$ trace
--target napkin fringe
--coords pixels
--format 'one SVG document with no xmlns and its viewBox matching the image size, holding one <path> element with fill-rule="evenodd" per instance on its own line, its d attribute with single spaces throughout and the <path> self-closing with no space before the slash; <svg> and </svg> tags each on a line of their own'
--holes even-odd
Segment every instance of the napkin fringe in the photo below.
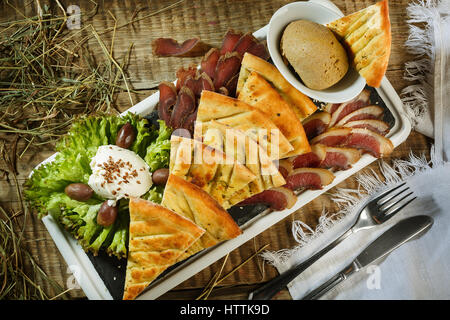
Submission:
<svg viewBox="0 0 450 320">
<path fill-rule="evenodd" d="M 432 85 L 433 81 L 432 75 L 434 54 L 434 34 L 433 21 L 439 14 L 438 6 L 439 8 L 440 1 L 425 0 L 411 3 L 407 8 L 409 28 L 409 36 L 405 44 L 407 51 L 416 56 L 418 60 L 406 62 L 405 67 L 404 79 L 410 81 L 416 81 L 419 83 L 408 86 L 402 90 L 400 95 L 402 103 L 404 104 L 406 113 L 414 129 L 429 110 L 428 103 L 432 101 L 433 93 Z M 422 28 L 412 24 L 414 23 L 423 24 Z"/>
<path fill-rule="evenodd" d="M 357 175 L 358 189 L 337 188 L 335 193 L 331 195 L 331 199 L 338 205 L 338 211 L 335 213 L 329 213 L 324 208 L 318 224 L 314 230 L 301 220 L 294 220 L 292 224 L 292 232 L 297 245 L 289 249 L 283 249 L 276 251 L 264 251 L 259 255 L 269 264 L 278 267 L 287 263 L 292 257 L 304 255 L 305 259 L 318 249 L 317 244 L 324 243 L 329 243 L 335 239 L 324 239 L 335 233 L 331 230 L 340 227 L 344 223 L 348 223 L 355 217 L 357 213 L 365 204 L 382 191 L 395 186 L 403 182 L 409 178 L 419 173 L 423 173 L 443 165 L 442 161 L 435 158 L 434 146 L 431 147 L 431 159 L 427 160 L 425 155 L 419 156 L 410 153 L 408 160 L 394 159 L 390 165 L 384 161 L 379 162 L 380 175 L 375 170 L 370 169 Z M 316 248 L 316 250 L 310 250 L 310 248 Z"/>
</svg>

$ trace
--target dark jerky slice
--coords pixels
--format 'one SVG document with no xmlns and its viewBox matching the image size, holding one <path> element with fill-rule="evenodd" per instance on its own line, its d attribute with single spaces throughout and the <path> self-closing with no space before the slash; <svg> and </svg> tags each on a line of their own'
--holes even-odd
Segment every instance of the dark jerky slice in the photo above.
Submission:
<svg viewBox="0 0 450 320">
<path fill-rule="evenodd" d="M 217 63 L 221 55 L 219 49 L 215 48 L 211 48 L 206 54 L 203 58 L 201 62 L 201 70 L 204 72 L 212 79 L 214 78 L 215 71 L 216 69 Z"/>
<path fill-rule="evenodd" d="M 260 43 L 259 42 L 252 34 L 253 33 L 246 33 L 238 41 L 233 49 L 233 51 L 238 52 L 242 57 L 246 51 L 247 53 L 249 49 L 256 44 Z"/>
<path fill-rule="evenodd" d="M 186 117 L 181 125 L 180 129 L 185 129 L 189 131 L 192 136 L 194 132 L 194 127 L 197 116 L 197 110 L 195 110 L 195 111 Z"/>
<path fill-rule="evenodd" d="M 195 97 L 192 91 L 188 87 L 183 86 L 180 90 L 178 94 L 176 102 L 174 106 L 170 120 L 170 126 L 175 129 L 180 128 L 188 116 L 195 111 L 196 108 Z"/>
<path fill-rule="evenodd" d="M 162 82 L 159 86 L 159 98 L 158 111 L 158 115 L 161 120 L 165 121 L 166 125 L 170 125 L 170 121 L 172 110 L 177 98 L 177 91 L 174 84 L 170 82 Z"/>
<path fill-rule="evenodd" d="M 184 86 L 188 87 L 194 94 L 197 98 L 200 97 L 202 91 L 205 90 L 214 91 L 214 85 L 210 77 L 204 72 L 201 75 L 195 78 L 191 76 L 188 76 L 186 80 L 184 82 Z"/>
<path fill-rule="evenodd" d="M 236 32 L 232 29 L 231 29 L 225 34 L 220 51 L 220 55 L 223 55 L 228 52 L 232 52 L 238 42 L 242 36 L 242 32 Z"/>
<path fill-rule="evenodd" d="M 189 76 L 194 78 L 199 76 L 199 73 L 196 66 L 195 65 L 191 65 L 186 69 L 183 67 L 179 69 L 176 73 L 177 80 L 176 84 L 176 88 L 178 92 L 184 84 L 186 80 Z"/>
<path fill-rule="evenodd" d="M 226 53 L 225 55 L 221 56 L 217 64 L 214 76 L 214 87 L 219 88 L 227 85 L 234 76 L 239 73 L 241 65 L 241 56 L 235 52 L 230 53 Z"/>
<path fill-rule="evenodd" d="M 268 60 L 270 56 L 265 44 L 260 42 L 256 43 L 255 43 L 248 48 L 246 52 L 247 52 L 261 58 L 261 59 Z"/>
<path fill-rule="evenodd" d="M 236 97 L 236 92 L 239 76 L 239 72 L 238 72 L 229 80 L 225 86 L 225 89 L 226 87 L 228 93 L 227 95 L 232 97 Z"/>
<path fill-rule="evenodd" d="M 152 41 L 152 46 L 153 54 L 157 56 L 170 57 L 195 57 L 204 55 L 211 47 L 211 46 L 203 42 L 198 38 L 194 38 L 186 40 L 180 44 L 176 40 L 169 38 L 159 38 Z"/>
</svg>

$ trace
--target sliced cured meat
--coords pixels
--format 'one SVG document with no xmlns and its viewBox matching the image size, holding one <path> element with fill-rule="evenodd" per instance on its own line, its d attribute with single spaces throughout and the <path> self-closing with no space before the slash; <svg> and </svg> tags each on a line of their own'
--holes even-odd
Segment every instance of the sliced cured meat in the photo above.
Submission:
<svg viewBox="0 0 450 320">
<path fill-rule="evenodd" d="M 319 168 L 326 155 L 326 147 L 323 145 L 317 144 L 311 146 L 311 152 L 307 153 L 297 156 L 292 160 L 292 164 L 294 169 L 299 168 Z"/>
<path fill-rule="evenodd" d="M 189 88 L 194 93 L 195 97 L 199 98 L 201 94 L 202 91 L 205 90 L 214 91 L 214 86 L 212 81 L 210 77 L 204 72 L 199 76 L 195 78 L 189 75 L 185 81 L 184 86 Z"/>
<path fill-rule="evenodd" d="M 176 88 L 174 84 L 170 82 L 163 82 L 159 84 L 159 95 L 158 114 L 159 118 L 164 121 L 166 125 L 170 125 L 170 120 L 173 107 L 175 105 L 177 97 L 177 92 Z"/>
<path fill-rule="evenodd" d="M 249 49 L 256 44 L 260 43 L 259 42 L 252 34 L 253 33 L 245 33 L 239 40 L 236 44 L 232 51 L 239 53 L 239 54 L 242 57 L 246 51 L 247 53 Z"/>
<path fill-rule="evenodd" d="M 293 170 L 292 158 L 287 158 L 289 159 L 285 159 L 279 160 L 278 165 L 278 169 L 284 178 L 286 178 Z"/>
<path fill-rule="evenodd" d="M 325 147 L 326 154 L 323 160 L 320 164 L 320 168 L 330 169 L 345 170 L 351 168 L 351 166 L 359 160 L 361 156 L 359 151 L 357 149 L 349 148 L 329 147 Z"/>
<path fill-rule="evenodd" d="M 220 55 L 223 55 L 228 52 L 232 52 L 238 42 L 242 36 L 243 34 L 240 32 L 236 32 L 232 29 L 231 29 L 225 34 L 220 51 Z"/>
<path fill-rule="evenodd" d="M 374 105 L 370 105 L 372 106 L 363 107 L 349 114 L 341 119 L 335 126 L 337 127 L 344 126 L 347 122 L 368 119 L 377 119 L 381 118 L 384 112 L 383 108 L 379 106 Z"/>
<path fill-rule="evenodd" d="M 191 65 L 186 69 L 183 67 L 179 69 L 176 73 L 177 80 L 176 84 L 176 88 L 178 92 L 184 84 L 187 78 L 191 77 L 195 78 L 199 76 L 199 73 L 196 66 L 195 65 Z"/>
<path fill-rule="evenodd" d="M 294 194 L 292 190 L 282 187 L 276 187 L 262 192 L 251 197 L 246 199 L 238 204 L 240 206 L 255 204 L 264 204 L 270 206 L 271 210 L 279 211 L 290 208 L 296 203 L 297 199 L 296 195 Z"/>
<path fill-rule="evenodd" d="M 362 120 L 350 121 L 345 124 L 344 127 L 355 128 L 365 128 L 384 136 L 385 135 L 390 131 L 390 129 L 389 125 L 385 122 L 381 120 L 371 119 L 366 119 Z"/>
<path fill-rule="evenodd" d="M 357 110 L 369 104 L 370 92 L 369 90 L 363 90 L 356 98 L 348 102 L 340 104 L 338 107 L 332 107 L 336 104 L 332 104 L 328 109 L 326 106 L 326 111 L 331 114 L 331 119 L 328 127 L 334 127 L 336 123 L 337 123 L 343 118 L 352 112 Z"/>
<path fill-rule="evenodd" d="M 329 184 L 333 181 L 335 177 L 333 173 L 328 170 L 320 168 L 299 168 L 293 170 L 286 179 L 286 183 L 285 187 L 292 190 L 296 190 L 301 188 L 308 189 L 318 190 Z"/>
<path fill-rule="evenodd" d="M 370 154 L 377 158 L 378 158 L 391 154 L 394 148 L 391 141 L 385 137 L 372 131 L 367 129 L 357 128 L 351 128 L 351 133 L 344 145 L 348 147 L 359 149 L 366 153 Z"/>
<path fill-rule="evenodd" d="M 325 106 L 324 110 L 326 110 L 326 112 L 330 113 L 330 114 L 335 112 L 337 108 L 342 104 L 340 103 L 336 103 L 332 104 L 330 103 Z"/>
<path fill-rule="evenodd" d="M 170 126 L 175 129 L 180 128 L 183 124 L 185 120 L 190 114 L 194 112 L 196 108 L 195 97 L 192 91 L 188 87 L 183 86 L 178 93 L 177 99 L 175 104 L 173 108 L 172 114 L 170 120 Z"/>
<path fill-rule="evenodd" d="M 302 122 L 307 138 L 310 140 L 322 133 L 325 132 L 328 127 L 329 123 L 331 119 L 331 114 L 325 111 L 321 112 L 319 112 L 315 113 L 307 118 Z"/>
<path fill-rule="evenodd" d="M 227 53 L 219 58 L 216 68 L 214 76 L 214 87 L 216 88 L 225 87 L 232 78 L 237 74 L 239 74 L 241 63 L 241 56 L 235 52 Z"/>
<path fill-rule="evenodd" d="M 252 45 L 246 52 L 247 52 L 261 58 L 261 59 L 268 60 L 270 56 L 265 44 L 260 42 Z"/>
<path fill-rule="evenodd" d="M 227 95 L 232 97 L 236 97 L 236 90 L 239 77 L 239 72 L 238 72 L 226 83 L 225 87 L 227 91 Z"/>
<path fill-rule="evenodd" d="M 242 57 L 246 51 L 265 60 L 267 60 L 270 56 L 266 47 L 264 43 L 261 42 L 257 39 L 250 33 L 243 34 L 230 29 L 225 36 L 220 50 L 220 54 L 223 55 L 234 51 L 239 53 Z"/>
<path fill-rule="evenodd" d="M 220 57 L 220 53 L 219 49 L 215 48 L 211 48 L 202 59 L 201 64 L 201 70 L 204 72 L 212 79 L 214 78 L 215 71 L 216 69 L 217 63 Z"/>
<path fill-rule="evenodd" d="M 185 129 L 189 131 L 192 137 L 192 134 L 193 136 L 195 122 L 197 115 L 197 110 L 195 110 L 195 111 L 188 115 L 184 120 L 180 127 L 180 129 Z"/>
<path fill-rule="evenodd" d="M 321 144 L 332 147 L 341 146 L 345 144 L 350 135 L 352 130 L 349 128 L 332 128 L 330 129 L 311 140 L 311 144 Z"/>
<path fill-rule="evenodd" d="M 211 47 L 211 46 L 203 42 L 198 38 L 194 38 L 186 40 L 180 44 L 175 40 L 171 38 L 159 38 L 152 41 L 152 46 L 153 54 L 157 56 L 168 57 L 172 56 L 175 57 L 195 57 L 204 55 Z"/>
</svg>

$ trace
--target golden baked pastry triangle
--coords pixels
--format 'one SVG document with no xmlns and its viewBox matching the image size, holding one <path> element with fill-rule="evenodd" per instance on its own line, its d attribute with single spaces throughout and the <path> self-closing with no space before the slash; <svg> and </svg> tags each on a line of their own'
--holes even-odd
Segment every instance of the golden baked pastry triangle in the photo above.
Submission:
<svg viewBox="0 0 450 320">
<path fill-rule="evenodd" d="M 239 93 L 238 99 L 256 108 L 266 114 L 279 129 L 292 145 L 294 149 L 284 157 L 289 157 L 310 152 L 311 148 L 300 120 L 296 115 L 293 109 L 281 96 L 261 75 L 256 72 L 251 72 L 244 83 L 242 88 Z"/>
<path fill-rule="evenodd" d="M 217 243 L 237 237 L 241 232 L 240 228 L 232 218 L 229 213 L 220 206 L 218 202 L 202 189 L 180 177 L 170 174 L 165 188 L 162 201 L 162 205 L 180 214 L 206 230 L 206 232 L 181 256 L 177 259 L 180 261 L 206 248 L 213 246 Z"/>
<path fill-rule="evenodd" d="M 130 219 L 129 234 L 129 246 L 123 300 L 133 300 L 154 280 L 165 270 L 169 267 L 173 265 L 182 254 L 205 233 L 205 230 L 181 215 L 153 202 L 136 198 L 131 198 L 129 204 Z"/>
<path fill-rule="evenodd" d="M 317 110 L 317 107 L 310 98 L 295 88 L 285 79 L 274 65 L 260 58 L 249 53 L 245 53 L 242 62 L 237 85 L 236 94 L 239 95 L 247 79 L 251 72 L 255 72 L 262 76 L 266 80 L 267 80 L 286 102 L 290 105 L 300 121 L 302 121 Z"/>
<path fill-rule="evenodd" d="M 391 29 L 389 15 L 388 1 L 384 0 L 366 8 L 327 24 L 327 27 L 332 30 L 346 47 L 349 54 L 349 59 L 361 76 L 365 78 L 368 85 L 374 87 L 379 87 L 387 68 L 391 49 Z"/>
<path fill-rule="evenodd" d="M 230 206 L 227 201 L 235 193 L 245 187 L 257 177 L 244 165 L 239 163 L 234 159 L 223 152 L 219 150 L 204 144 L 200 141 L 173 135 L 171 138 L 171 151 L 169 167 L 169 172 L 174 175 L 181 177 L 202 189 L 215 199 L 218 203 L 226 209 Z"/>
<path fill-rule="evenodd" d="M 202 92 L 198 108 L 196 126 L 202 126 L 203 129 L 207 128 L 209 121 L 214 120 L 239 130 L 250 136 L 266 150 L 271 159 L 276 160 L 283 158 L 294 149 L 278 127 L 269 119 L 269 117 L 257 109 L 240 100 L 210 91 L 203 90 Z"/>
<path fill-rule="evenodd" d="M 279 171 L 277 167 L 268 156 L 265 150 L 250 137 L 241 131 L 230 127 L 214 120 L 212 120 L 209 124 L 207 129 L 202 137 L 204 144 L 212 146 L 221 150 L 226 154 L 234 159 L 239 163 L 245 165 L 256 177 L 256 178 L 232 196 L 228 201 L 231 206 L 238 203 L 251 196 L 259 193 L 270 188 L 284 185 L 286 182 L 282 175 Z"/>
</svg>

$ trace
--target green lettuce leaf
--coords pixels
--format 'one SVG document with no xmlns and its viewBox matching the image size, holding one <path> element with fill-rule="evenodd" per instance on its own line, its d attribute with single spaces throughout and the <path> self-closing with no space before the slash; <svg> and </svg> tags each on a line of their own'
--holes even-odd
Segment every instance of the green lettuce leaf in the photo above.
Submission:
<svg viewBox="0 0 450 320">
<path fill-rule="evenodd" d="M 115 255 L 120 258 L 126 256 L 129 218 L 128 207 L 128 200 L 122 199 L 119 203 L 119 214 L 114 224 L 108 227 L 99 226 L 96 222 L 96 217 L 101 204 L 105 200 L 95 196 L 85 202 L 81 202 L 71 199 L 64 193 L 64 189 L 68 184 L 78 182 L 87 183 L 91 173 L 90 164 L 91 159 L 96 153 L 100 145 L 114 144 L 119 130 L 127 121 L 136 129 L 136 138 L 130 149 L 143 158 L 149 157 L 157 162 L 155 166 L 168 164 L 168 155 L 165 148 L 155 146 L 150 157 L 148 153 L 149 147 L 157 143 L 162 145 L 169 142 L 170 136 L 169 129 L 163 125 L 157 130 L 149 126 L 148 120 L 132 113 L 128 113 L 122 117 L 114 116 L 94 116 L 84 117 L 74 122 L 68 134 L 63 137 L 56 147 L 57 153 L 54 160 L 40 166 L 25 183 L 25 195 L 30 204 L 38 213 L 39 217 L 50 214 L 67 230 L 76 238 L 86 251 L 90 251 L 96 254 L 102 249 L 111 255 Z M 162 197 L 163 190 L 155 188 L 153 192 L 148 192 L 154 200 Z"/>
<path fill-rule="evenodd" d="M 163 168 L 169 168 L 170 150 L 170 137 L 172 133 L 172 129 L 165 125 L 164 121 L 158 120 L 159 124 L 159 128 L 158 137 L 147 147 L 146 152 L 144 159 L 149 166 L 151 171 L 153 172 L 158 169 Z"/>
</svg>

